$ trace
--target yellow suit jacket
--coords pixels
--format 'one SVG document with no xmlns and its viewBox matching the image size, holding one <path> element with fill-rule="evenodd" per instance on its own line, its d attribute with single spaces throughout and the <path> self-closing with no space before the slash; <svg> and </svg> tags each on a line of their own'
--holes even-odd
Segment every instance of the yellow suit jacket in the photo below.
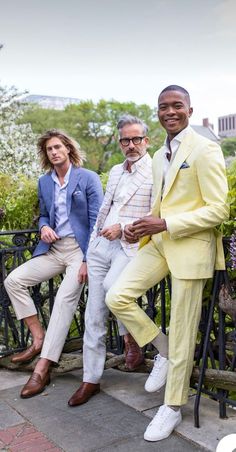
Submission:
<svg viewBox="0 0 236 452">
<path fill-rule="evenodd" d="M 153 160 L 154 200 L 152 214 L 166 219 L 168 230 L 162 233 L 162 239 L 165 255 L 170 271 L 177 279 L 202 279 L 211 277 L 215 268 L 224 269 L 225 264 L 221 236 L 215 227 L 228 218 L 228 208 L 226 201 L 228 189 L 223 155 L 220 146 L 196 133 L 191 128 L 183 139 L 166 177 L 164 193 L 162 191 L 164 156 L 165 148 L 163 147 L 155 153 Z M 149 241 L 150 237 L 146 236 L 141 240 L 140 247 Z M 159 235 L 152 235 L 152 240 L 158 243 Z"/>
</svg>

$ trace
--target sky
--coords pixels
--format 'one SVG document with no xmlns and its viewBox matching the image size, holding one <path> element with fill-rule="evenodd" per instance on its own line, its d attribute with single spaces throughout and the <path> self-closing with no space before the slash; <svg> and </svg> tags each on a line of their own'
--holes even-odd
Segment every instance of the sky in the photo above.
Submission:
<svg viewBox="0 0 236 452">
<path fill-rule="evenodd" d="M 138 104 L 146 103 L 152 107 L 156 107 L 158 94 L 169 84 L 179 84 L 189 91 L 194 111 L 191 124 L 201 124 L 202 118 L 207 117 L 214 125 L 217 133 L 217 117 L 236 112 L 236 0 L 54 0 L 0 0 L 0 43 L 4 45 L 0 53 L 0 84 L 6 86 L 15 86 L 21 91 L 27 90 L 31 94 L 40 94 L 90 99 L 96 102 L 100 99 L 114 99 L 121 102 L 132 101 Z"/>
</svg>

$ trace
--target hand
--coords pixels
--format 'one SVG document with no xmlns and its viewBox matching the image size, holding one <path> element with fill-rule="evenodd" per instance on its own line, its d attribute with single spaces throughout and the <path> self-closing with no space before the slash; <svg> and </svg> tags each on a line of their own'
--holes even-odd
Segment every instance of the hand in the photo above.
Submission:
<svg viewBox="0 0 236 452">
<path fill-rule="evenodd" d="M 129 224 L 124 227 L 124 232 L 125 240 L 129 243 L 136 243 L 138 241 L 138 237 L 133 233 L 134 228 L 132 224 Z"/>
<path fill-rule="evenodd" d="M 81 284 L 86 283 L 87 279 L 87 263 L 85 262 L 83 262 L 79 270 L 78 275 L 78 282 Z"/>
<path fill-rule="evenodd" d="M 42 240 L 47 243 L 51 243 L 55 242 L 55 241 L 60 239 L 60 238 L 51 227 L 45 225 L 45 226 L 42 227 L 40 233 L 41 237 L 41 241 Z"/>
<path fill-rule="evenodd" d="M 121 238 L 122 234 L 122 229 L 120 224 L 115 224 L 101 230 L 99 235 L 104 237 L 109 240 L 112 241 L 116 239 Z"/>
<path fill-rule="evenodd" d="M 166 224 L 165 220 L 158 217 L 156 217 L 152 215 L 148 215 L 138 220 L 133 223 L 133 233 L 140 238 L 146 235 L 151 235 L 159 233 L 164 231 L 167 230 Z"/>
</svg>

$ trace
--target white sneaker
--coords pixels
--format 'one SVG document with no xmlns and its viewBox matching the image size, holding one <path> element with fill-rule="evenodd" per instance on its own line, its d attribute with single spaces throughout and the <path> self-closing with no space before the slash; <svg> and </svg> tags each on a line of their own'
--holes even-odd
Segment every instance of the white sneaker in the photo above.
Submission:
<svg viewBox="0 0 236 452">
<path fill-rule="evenodd" d="M 144 434 L 144 439 L 148 441 L 158 441 L 167 438 L 171 434 L 175 427 L 179 425 L 182 420 L 181 412 L 180 409 L 176 411 L 166 405 L 162 405 L 147 428 Z"/>
<path fill-rule="evenodd" d="M 166 382 L 169 362 L 168 359 L 163 357 L 159 354 L 154 357 L 154 365 L 152 370 L 145 384 L 145 390 L 148 392 L 154 392 L 159 390 Z"/>
</svg>

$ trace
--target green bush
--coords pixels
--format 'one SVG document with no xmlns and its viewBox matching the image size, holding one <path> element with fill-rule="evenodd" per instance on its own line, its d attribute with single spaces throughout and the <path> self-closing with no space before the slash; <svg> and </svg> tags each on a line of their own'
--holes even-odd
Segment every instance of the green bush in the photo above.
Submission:
<svg viewBox="0 0 236 452">
<path fill-rule="evenodd" d="M 224 222 L 221 227 L 222 232 L 224 236 L 228 237 L 232 235 L 232 234 L 235 230 L 236 226 L 236 161 L 235 159 L 230 166 L 227 171 L 227 176 L 229 188 L 228 197 L 228 201 L 230 208 L 230 215 L 229 220 Z"/>
<path fill-rule="evenodd" d="M 37 181 L 21 175 L 17 177 L 1 174 L 0 175 L 0 206 L 2 210 L 2 217 L 0 220 L 0 226 L 1 230 L 19 230 L 37 227 L 37 221 L 39 212 L 38 208 L 37 187 Z"/>
</svg>

